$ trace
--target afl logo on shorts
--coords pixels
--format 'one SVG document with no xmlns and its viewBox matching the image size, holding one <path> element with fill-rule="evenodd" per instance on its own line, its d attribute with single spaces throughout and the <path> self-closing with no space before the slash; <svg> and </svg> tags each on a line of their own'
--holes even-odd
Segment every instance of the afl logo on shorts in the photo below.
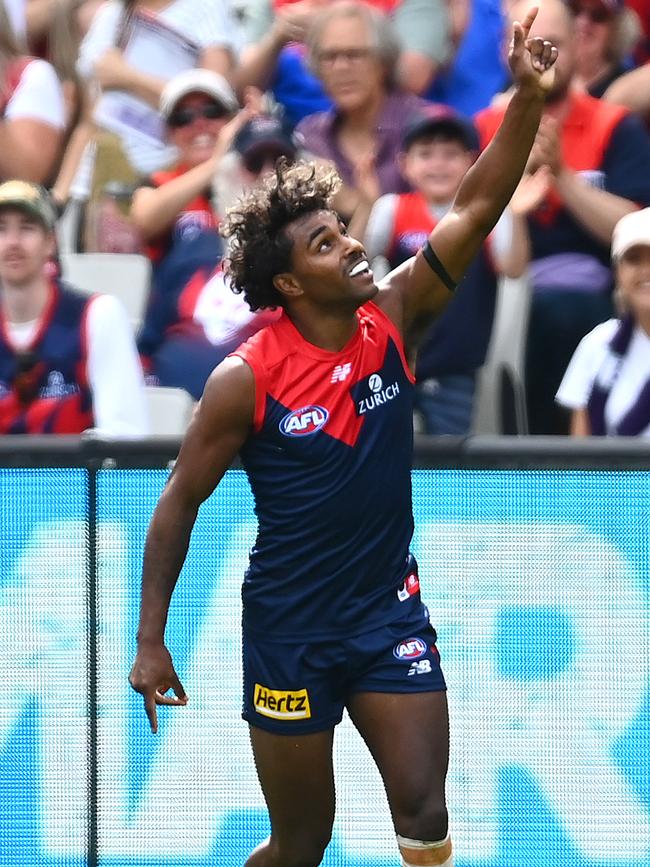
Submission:
<svg viewBox="0 0 650 867">
<path fill-rule="evenodd" d="M 294 411 L 284 416 L 279 425 L 280 432 L 287 436 L 305 436 L 313 434 L 322 428 L 327 422 L 329 415 L 328 410 L 318 405 L 310 405 Z"/>
<path fill-rule="evenodd" d="M 402 641 L 395 646 L 393 650 L 394 657 L 399 660 L 413 660 L 422 657 L 427 651 L 427 644 L 421 637 L 411 637 Z"/>
</svg>

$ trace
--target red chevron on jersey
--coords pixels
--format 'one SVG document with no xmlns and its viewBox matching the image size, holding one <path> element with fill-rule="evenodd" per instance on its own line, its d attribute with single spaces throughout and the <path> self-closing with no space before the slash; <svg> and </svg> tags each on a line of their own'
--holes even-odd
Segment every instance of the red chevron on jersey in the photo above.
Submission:
<svg viewBox="0 0 650 867">
<path fill-rule="evenodd" d="M 399 352 L 404 371 L 410 382 L 414 381 L 405 359 L 400 336 L 392 323 L 374 303 L 367 303 L 357 313 L 359 326 L 348 344 L 338 353 L 323 350 L 305 341 L 285 314 L 277 323 L 263 329 L 233 353 L 243 358 L 254 370 L 256 381 L 255 431 L 261 431 L 267 415 L 269 398 L 287 409 L 280 422 L 280 431 L 287 436 L 304 436 L 320 431 L 350 446 L 354 446 L 368 414 L 399 394 L 399 383 L 382 380 L 381 373 L 389 343 L 393 343 Z M 369 394 L 359 394 L 359 385 L 368 379 Z"/>
</svg>

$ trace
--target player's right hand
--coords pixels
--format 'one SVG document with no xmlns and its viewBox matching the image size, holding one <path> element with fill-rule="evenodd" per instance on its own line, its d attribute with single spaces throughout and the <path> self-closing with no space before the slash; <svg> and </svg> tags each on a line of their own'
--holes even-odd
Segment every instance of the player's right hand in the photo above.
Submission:
<svg viewBox="0 0 650 867">
<path fill-rule="evenodd" d="M 552 89 L 555 77 L 554 65 L 558 56 L 557 47 L 550 42 L 539 37 L 528 37 L 538 12 L 538 7 L 532 7 L 527 13 L 523 22 L 513 21 L 513 32 L 509 50 L 508 61 L 514 82 L 520 86 L 532 87 L 542 93 L 546 93 Z"/>
<path fill-rule="evenodd" d="M 140 644 L 129 677 L 129 682 L 133 689 L 143 695 L 146 713 L 153 733 L 157 733 L 157 705 L 187 705 L 188 698 L 174 668 L 171 656 L 164 644 Z M 176 695 L 166 694 L 171 689 Z"/>
</svg>

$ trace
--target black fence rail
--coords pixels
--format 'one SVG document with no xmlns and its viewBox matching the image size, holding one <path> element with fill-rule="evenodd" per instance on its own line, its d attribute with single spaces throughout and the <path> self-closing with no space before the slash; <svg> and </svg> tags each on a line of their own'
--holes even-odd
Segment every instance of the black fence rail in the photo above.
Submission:
<svg viewBox="0 0 650 867">
<path fill-rule="evenodd" d="M 525 437 L 492 436 L 470 437 L 433 437 L 416 435 L 413 464 L 415 468 L 504 469 L 540 469 L 635 470 L 650 469 L 650 442 L 642 439 L 615 438 Z M 162 437 L 134 440 L 111 440 L 82 436 L 13 436 L 0 438 L 0 467 L 86 467 L 90 469 L 105 468 L 164 468 L 176 459 L 181 439 Z"/>
</svg>

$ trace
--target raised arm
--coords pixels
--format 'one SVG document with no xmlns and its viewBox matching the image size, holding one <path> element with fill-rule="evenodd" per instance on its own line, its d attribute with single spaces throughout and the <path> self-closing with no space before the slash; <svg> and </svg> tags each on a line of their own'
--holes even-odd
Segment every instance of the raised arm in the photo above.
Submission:
<svg viewBox="0 0 650 867">
<path fill-rule="evenodd" d="M 310 18 L 315 12 L 311 0 L 301 0 L 303 1 L 282 7 L 275 12 L 272 24 L 261 37 L 250 42 L 243 50 L 237 76 L 240 88 L 251 85 L 264 90 L 271 85 L 281 51 L 290 42 L 303 43 Z"/>
<path fill-rule="evenodd" d="M 552 67 L 557 57 L 557 50 L 550 42 L 537 38 L 529 39 L 528 34 L 538 12 L 535 6 L 528 13 L 523 23 L 514 22 L 509 55 L 509 63 L 515 84 L 514 93 L 497 134 L 463 179 L 451 209 L 430 234 L 429 243 L 433 255 L 428 262 L 422 252 L 387 276 L 380 288 L 382 305 L 406 333 L 416 325 L 426 327 L 445 305 L 450 295 L 449 286 L 458 282 L 510 199 L 521 177 L 533 144 L 543 110 L 545 94 L 552 85 L 555 72 Z M 437 258 L 442 265 L 442 276 L 436 275 L 430 264 Z"/>
<path fill-rule="evenodd" d="M 643 116 L 646 121 L 650 118 L 650 62 L 642 66 L 634 69 L 618 77 L 608 88 L 602 98 L 606 101 L 625 106 Z"/>
<path fill-rule="evenodd" d="M 173 666 L 170 654 L 164 643 L 164 634 L 171 597 L 187 553 L 191 533 L 200 504 L 210 495 L 225 473 L 250 431 L 254 409 L 254 377 L 248 365 L 238 358 L 226 358 L 210 376 L 202 398 L 190 424 L 173 470 L 153 514 L 146 540 L 142 581 L 140 618 L 137 636 L 138 650 L 129 678 L 132 687 L 143 695 L 147 715 L 153 732 L 157 731 L 157 704 L 186 704 L 187 698 Z M 165 695 L 170 688 L 177 696 Z"/>
</svg>

